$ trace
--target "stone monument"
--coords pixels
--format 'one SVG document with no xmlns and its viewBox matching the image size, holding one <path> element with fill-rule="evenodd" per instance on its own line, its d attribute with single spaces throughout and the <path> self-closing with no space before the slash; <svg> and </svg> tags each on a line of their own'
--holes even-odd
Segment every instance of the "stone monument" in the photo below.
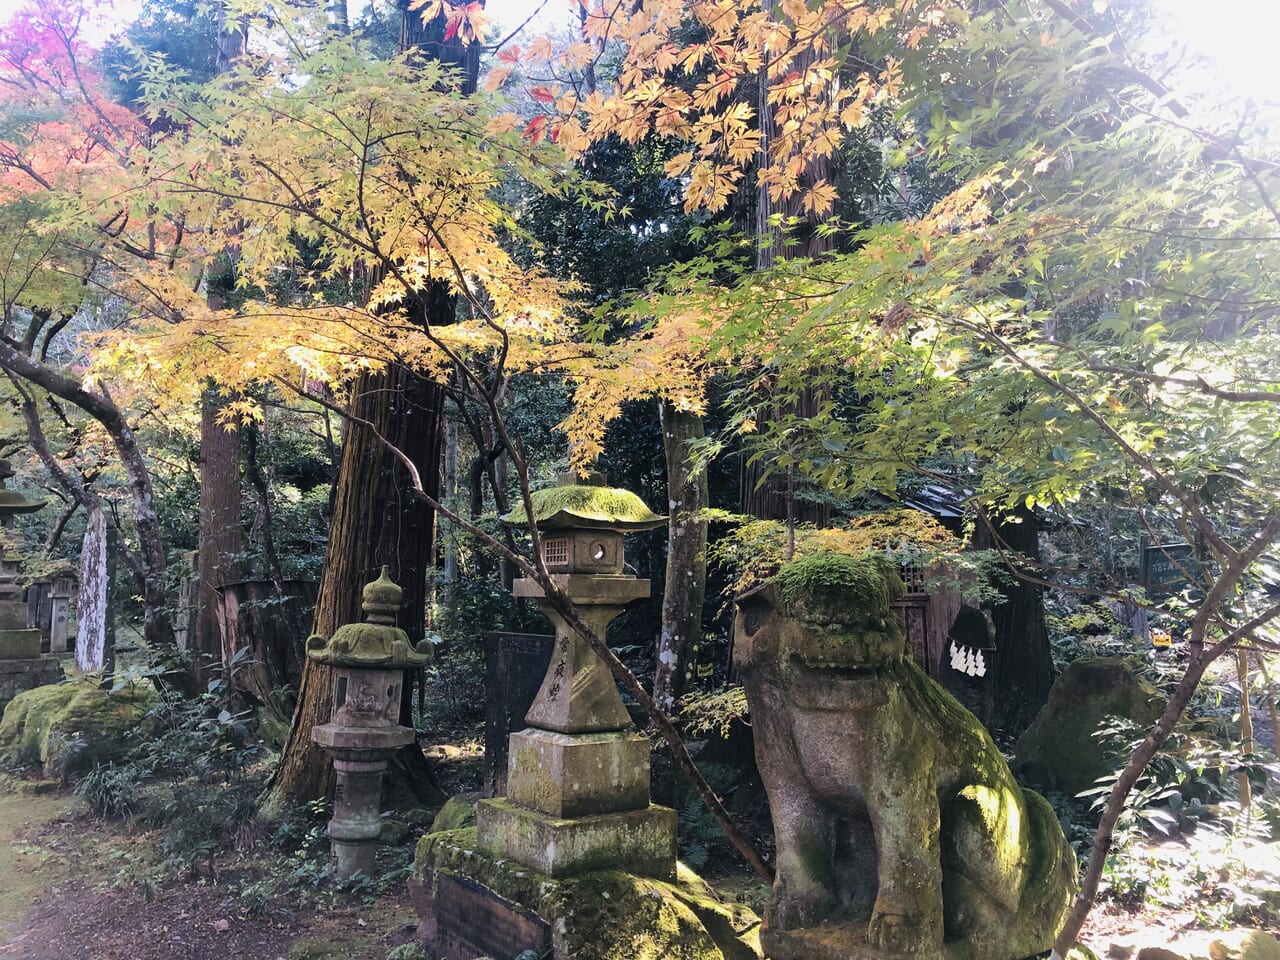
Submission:
<svg viewBox="0 0 1280 960">
<path fill-rule="evenodd" d="M 1052 809 L 1040 795 L 1019 787 L 982 724 L 908 658 L 902 625 L 890 605 L 903 588 L 893 563 L 879 554 L 859 558 L 821 553 L 786 564 L 776 577 L 738 599 L 733 659 L 744 680 L 754 731 L 758 767 L 769 796 L 777 845 L 777 873 L 760 938 L 770 960 L 1021 960 L 1048 949 L 1069 907 L 1075 887 L 1076 861 Z"/>
<path fill-rule="evenodd" d="M 38 628 L 29 628 L 27 606 L 19 579 L 19 564 L 6 550 L 0 558 L 0 713 L 19 692 L 59 681 L 64 677 L 58 658 L 41 655 L 42 635 Z M 46 506 L 43 501 L 29 501 L 21 493 L 5 488 L 5 481 L 14 475 L 9 461 L 0 459 L 0 536 L 13 529 L 15 516 L 36 511 Z"/>
<path fill-rule="evenodd" d="M 328 641 L 316 635 L 307 640 L 307 657 L 332 667 L 334 712 L 331 722 L 313 727 L 311 739 L 332 755 L 337 778 L 334 797 L 334 814 L 328 828 L 338 877 L 345 879 L 358 874 L 373 875 L 376 845 L 382 826 L 380 805 L 382 778 L 391 757 L 402 747 L 415 741 L 415 730 L 398 724 L 405 669 L 420 667 L 431 658 L 426 640 L 413 649 L 404 631 L 394 625 L 404 592 L 390 579 L 385 565 L 379 578 L 364 587 L 362 608 L 367 616 L 366 622 L 341 626 Z"/>
<path fill-rule="evenodd" d="M 506 799 L 483 800 L 476 809 L 479 842 L 496 855 L 511 858 L 554 877 L 609 867 L 670 880 L 675 875 L 675 811 L 650 803 L 649 740 L 636 732 L 608 667 L 547 601 L 539 606 L 556 627 L 555 647 L 543 683 L 525 719 L 529 727 L 510 736 Z M 665 523 L 634 494 L 598 484 L 563 483 L 534 493 L 533 504 L 545 567 L 600 638 L 628 601 L 649 596 L 650 582 L 623 573 L 623 537 L 626 532 L 652 529 Z M 530 578 L 515 581 L 514 595 L 544 600 L 544 591 Z M 523 508 L 503 519 L 514 527 L 528 527 Z"/>
<path fill-rule="evenodd" d="M 754 918 L 748 911 L 721 903 L 697 876 L 676 862 L 676 812 L 650 802 L 649 741 L 635 731 L 607 665 L 563 619 L 534 579 L 523 579 L 514 584 L 515 595 L 536 599 L 556 628 L 555 647 L 538 693 L 525 718 L 528 728 L 510 735 L 506 797 L 478 801 L 476 828 L 428 835 L 420 842 L 411 886 L 422 922 L 420 931 L 432 955 L 456 960 L 550 950 L 557 960 L 630 960 L 637 957 L 685 957 L 703 960 L 758 960 Z M 541 535 L 541 556 L 549 574 L 600 638 L 628 601 L 649 595 L 649 582 L 624 573 L 623 535 L 665 523 L 630 492 L 604 487 L 594 476 L 588 484 L 565 479 L 557 486 L 533 493 L 533 521 Z M 521 508 L 503 519 L 512 526 L 529 527 L 530 519 Z"/>
</svg>

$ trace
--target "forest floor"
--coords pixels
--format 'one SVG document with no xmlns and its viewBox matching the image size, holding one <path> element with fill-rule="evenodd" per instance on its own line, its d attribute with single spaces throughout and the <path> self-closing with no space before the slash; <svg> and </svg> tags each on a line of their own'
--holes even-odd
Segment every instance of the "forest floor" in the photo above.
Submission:
<svg viewBox="0 0 1280 960">
<path fill-rule="evenodd" d="M 416 922 L 403 879 L 420 827 L 379 855 L 390 882 L 344 891 L 307 874 L 304 864 L 263 850 L 238 855 L 229 844 L 179 877 L 156 872 L 162 838 L 130 821 L 104 820 L 56 784 L 43 781 L 0 781 L 0 960 L 294 960 L 383 960 L 392 948 L 412 939 Z M 1280 934 L 1275 893 L 1280 890 L 1280 845 L 1256 840 L 1245 842 L 1202 828 L 1173 840 L 1142 839 L 1131 848 L 1127 868 L 1108 877 L 1109 892 L 1090 918 L 1084 940 L 1105 958 L 1112 945 L 1168 945 L 1186 954 L 1207 954 L 1207 943 L 1228 926 L 1250 926 Z M 456 767 L 446 779 L 455 790 L 477 775 L 476 745 L 439 746 L 431 751 L 438 765 Z M 761 895 L 758 881 L 721 856 L 709 870 L 726 895 L 747 900 Z M 272 871 L 302 877 L 299 882 L 260 893 Z"/>
<path fill-rule="evenodd" d="M 32 792 L 29 784 L 0 796 L 0 957 L 32 960 L 292 960 L 382 960 L 393 947 L 411 940 L 416 923 L 403 881 L 376 895 L 356 893 L 298 894 L 268 897 L 264 902 L 244 896 L 247 878 L 271 864 L 238 857 L 212 858 L 189 877 L 148 884 L 144 865 L 152 861 L 154 838 L 127 823 L 93 817 L 81 802 L 63 792 Z"/>
</svg>

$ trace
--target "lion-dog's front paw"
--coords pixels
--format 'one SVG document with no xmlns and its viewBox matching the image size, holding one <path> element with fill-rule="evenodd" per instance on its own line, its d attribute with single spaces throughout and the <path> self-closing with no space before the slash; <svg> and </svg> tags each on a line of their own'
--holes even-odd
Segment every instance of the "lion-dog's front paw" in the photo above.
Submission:
<svg viewBox="0 0 1280 960">
<path fill-rule="evenodd" d="M 893 912 L 876 907 L 868 927 L 868 943 L 889 955 L 930 956 L 929 951 L 937 949 L 940 945 L 929 925 L 921 914 Z"/>
<path fill-rule="evenodd" d="M 769 926 L 779 930 L 792 930 L 817 924 L 831 914 L 835 906 L 835 898 L 825 889 L 815 886 L 793 891 L 788 889 L 777 891 L 766 906 L 766 920 Z"/>
</svg>

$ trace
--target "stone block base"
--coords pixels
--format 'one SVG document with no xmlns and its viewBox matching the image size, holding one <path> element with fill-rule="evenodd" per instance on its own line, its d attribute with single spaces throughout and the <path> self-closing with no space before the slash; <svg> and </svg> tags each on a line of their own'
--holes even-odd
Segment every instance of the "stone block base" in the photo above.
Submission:
<svg viewBox="0 0 1280 960">
<path fill-rule="evenodd" d="M 41 656 L 41 647 L 42 637 L 39 629 L 29 628 L 5 629 L 0 629 L 0 660 L 20 660 L 37 658 Z"/>
<path fill-rule="evenodd" d="M 567 819 L 558 818 L 499 799 L 489 799 L 477 803 L 477 828 L 480 846 L 494 856 L 508 858 L 554 878 L 598 870 L 623 870 L 634 874 L 668 880 L 676 875 L 676 811 L 652 804 L 645 809 Z"/>
<path fill-rule="evenodd" d="M 0 713 L 17 694 L 40 686 L 58 683 L 64 679 L 62 665 L 58 658 L 38 656 L 24 659 L 0 659 Z"/>
<path fill-rule="evenodd" d="M 508 800 L 517 805 L 534 809 L 559 819 L 614 812 L 645 809 L 649 806 L 650 758 L 651 747 L 647 739 L 637 734 L 626 732 L 584 734 L 566 734 L 530 728 L 509 736 Z"/>
<path fill-rule="evenodd" d="M 420 840 L 408 888 L 420 920 L 419 933 L 429 956 L 452 960 L 472 960 L 479 955 L 510 959 L 525 949 L 541 952 L 550 947 L 553 960 L 631 960 L 661 958 L 688 960 L 759 960 L 758 919 L 743 905 L 723 903 L 698 876 L 681 864 L 674 882 L 665 882 L 612 869 L 557 880 L 513 861 L 490 855 L 478 846 L 475 828 L 426 835 Z"/>
</svg>

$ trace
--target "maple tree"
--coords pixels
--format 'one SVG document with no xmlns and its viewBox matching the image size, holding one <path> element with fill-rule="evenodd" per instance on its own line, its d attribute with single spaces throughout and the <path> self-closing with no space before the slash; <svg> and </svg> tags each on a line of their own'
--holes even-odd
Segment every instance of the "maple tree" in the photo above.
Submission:
<svg viewBox="0 0 1280 960">
<path fill-rule="evenodd" d="M 55 361 L 67 348 L 58 345 L 74 314 L 103 290 L 123 259 L 131 264 L 154 260 L 172 232 L 146 215 L 147 192 L 132 193 L 136 149 L 144 144 L 147 132 L 136 116 L 104 95 L 101 77 L 86 56 L 79 35 L 89 15 L 82 9 L 65 11 L 40 2 L 11 18 L 0 42 L 0 94 L 4 99 L 5 124 L 0 134 L 0 209 L 12 225 L 12 245 L 5 273 L 4 338 L 0 340 L 0 364 L 7 373 L 74 405 L 98 422 L 109 437 L 124 468 L 132 502 L 134 546 L 124 554 L 144 599 L 146 637 L 156 648 L 172 647 L 172 632 L 164 612 L 166 561 L 145 457 L 127 412 L 127 398 L 108 390 L 104 381 L 69 375 Z M 84 484 L 63 473 L 68 493 L 92 510 L 96 500 Z"/>
<path fill-rule="evenodd" d="M 1234 126 L 1173 96 L 1123 37 L 1124 17 L 1098 27 L 1081 5 L 1049 0 L 991 9 L 958 4 L 857 6 L 854 21 L 828 6 L 726 4 L 599 6 L 588 12 L 588 42 L 570 49 L 559 76 L 532 91 L 548 112 L 523 126 L 530 138 L 548 133 L 575 153 L 596 135 L 669 136 L 688 145 L 669 170 L 685 178 L 687 206 L 721 211 L 748 181 L 752 162 L 766 194 L 814 215 L 830 212 L 837 201 L 830 182 L 804 179 L 877 98 L 900 94 L 907 129 L 884 146 L 900 167 L 922 157 L 956 186 L 919 217 L 849 233 L 845 252 L 777 260 L 763 269 L 727 269 L 723 254 L 673 272 L 666 289 L 648 292 L 633 310 L 646 334 L 616 351 L 627 369 L 682 365 L 684 397 L 696 409 L 705 372 L 725 364 L 748 374 L 737 400 L 735 429 L 774 449 L 775 469 L 794 469 L 838 491 L 894 490 L 903 470 L 973 487 L 970 503 L 1000 550 L 1010 551 L 1006 520 L 1037 506 L 1065 509 L 1089 497 L 1124 502 L 1156 538 L 1164 531 L 1198 544 L 1212 561 L 1198 568 L 1200 597 L 1164 613 L 1182 618 L 1192 657 L 1166 712 L 1121 774 L 1103 812 L 1080 899 L 1057 944 L 1064 956 L 1089 909 L 1124 799 L 1171 730 L 1209 663 L 1241 645 L 1266 647 L 1259 633 L 1280 612 L 1260 587 L 1277 532 L 1272 419 L 1276 188 L 1273 144 L 1247 142 L 1248 116 Z M 626 45 L 616 88 L 590 92 L 581 79 L 606 32 Z M 853 50 L 875 49 L 875 39 L 897 44 L 853 83 L 839 76 Z M 799 398 L 817 388 L 833 391 L 818 411 L 775 413 L 778 396 Z M 771 140 L 754 127 L 760 103 L 784 105 L 782 137 Z M 1074 587 L 1027 556 L 1010 565 L 1024 580 Z M 554 56 L 541 40 L 506 58 L 529 72 Z M 1113 569 L 1107 595 L 1147 604 Z M 629 388 L 612 382 L 588 388 L 597 402 Z M 589 414 L 579 409 L 583 433 L 593 436 Z M 763 90 L 757 101 L 745 80 L 758 78 Z"/>
</svg>

